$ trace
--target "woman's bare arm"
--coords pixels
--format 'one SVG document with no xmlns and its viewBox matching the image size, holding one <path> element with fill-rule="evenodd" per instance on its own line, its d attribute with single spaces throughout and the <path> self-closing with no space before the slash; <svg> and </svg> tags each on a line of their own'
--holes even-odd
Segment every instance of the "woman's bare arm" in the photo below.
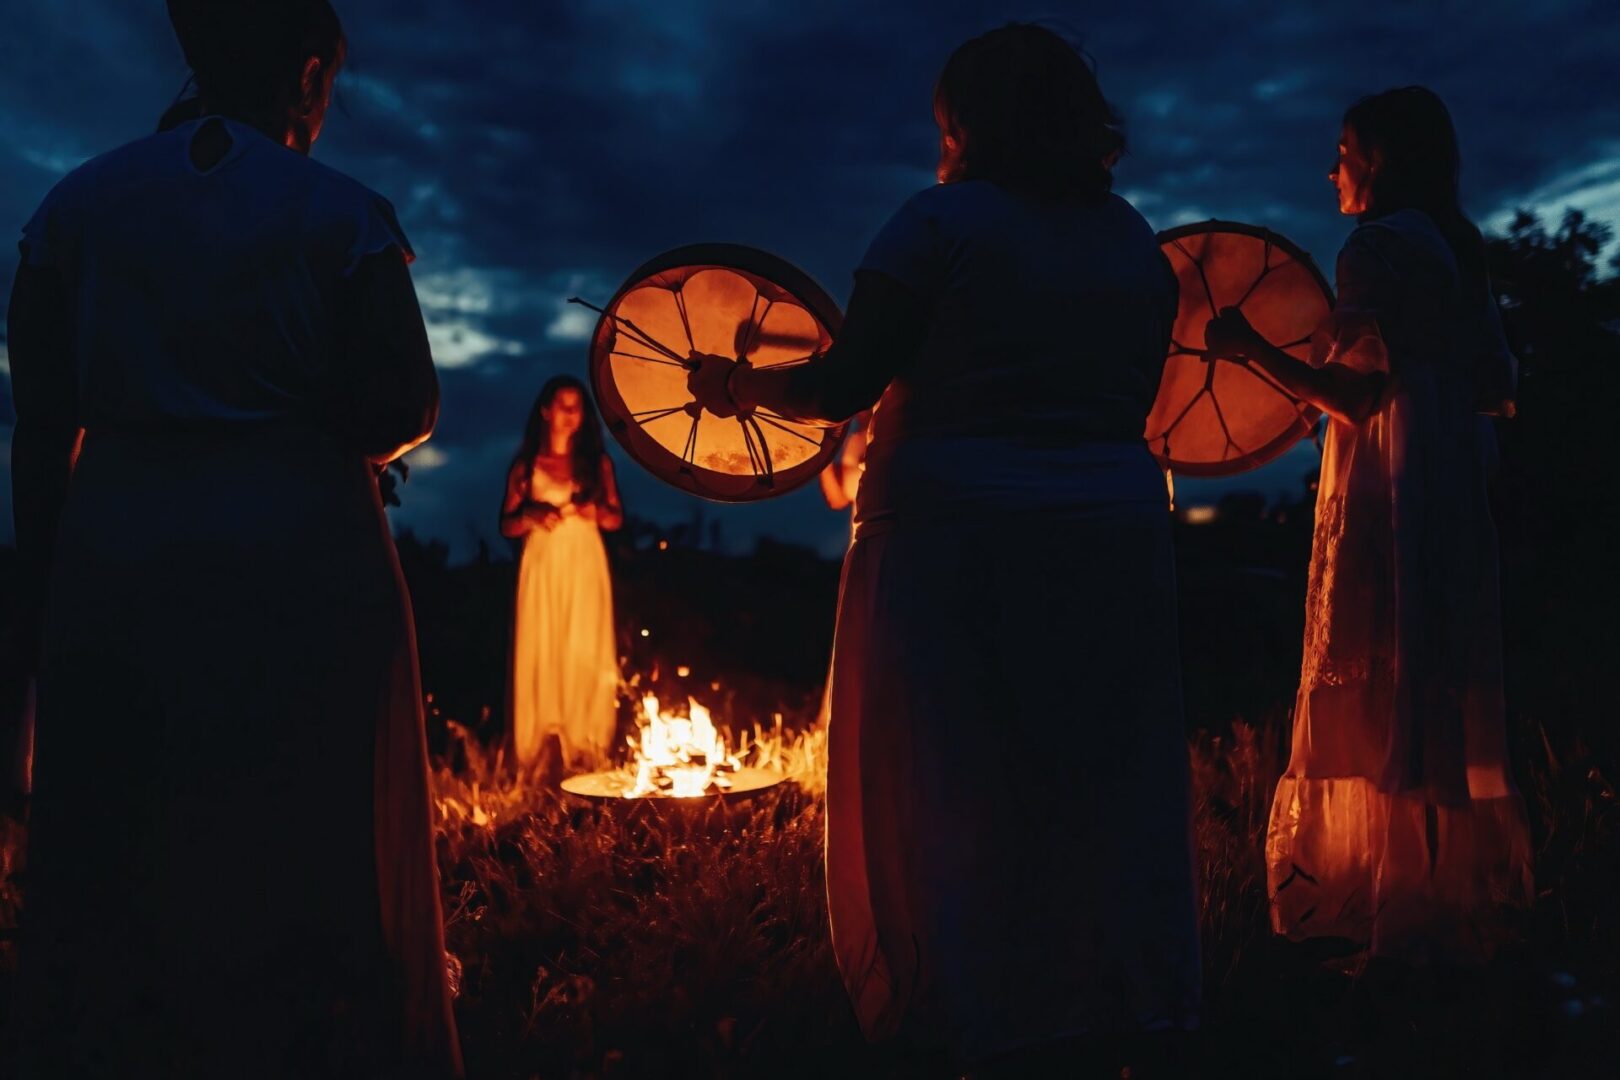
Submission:
<svg viewBox="0 0 1620 1080">
<path fill-rule="evenodd" d="M 857 417 L 837 457 L 819 475 L 821 489 L 829 508 L 836 511 L 845 509 L 853 503 L 857 497 L 862 465 L 864 460 L 870 422 L 870 411 L 865 411 Z"/>
<path fill-rule="evenodd" d="M 835 459 L 826 466 L 819 475 L 820 486 L 825 500 L 830 509 L 837 511 L 847 508 L 853 500 L 847 495 L 846 468 L 840 460 Z"/>
<path fill-rule="evenodd" d="M 1209 351 L 1222 359 L 1240 360 L 1258 367 L 1291 394 L 1343 422 L 1357 424 L 1376 411 L 1386 385 L 1386 376 L 1380 372 L 1360 372 L 1339 363 L 1328 363 L 1319 368 L 1298 359 L 1269 343 L 1253 329 L 1235 308 L 1227 308 L 1209 324 L 1205 335 Z"/>
<path fill-rule="evenodd" d="M 763 368 L 734 364 L 730 358 L 702 357 L 688 384 L 701 405 L 720 416 L 735 415 L 738 410 L 764 409 L 802 423 L 834 427 L 874 404 L 889 384 L 911 361 L 926 334 L 930 313 L 927 304 L 907 287 L 884 274 L 860 271 L 837 342 L 822 357 L 800 364 Z"/>
<path fill-rule="evenodd" d="M 605 531 L 615 531 L 622 527 L 624 519 L 623 509 L 617 487 L 615 473 L 610 459 L 605 454 L 601 461 L 601 487 L 594 505 L 594 519 L 599 528 Z"/>
<path fill-rule="evenodd" d="M 1353 325 L 1339 327 L 1338 334 L 1361 334 L 1361 339 L 1338 343 L 1345 360 L 1370 348 L 1384 353 L 1381 357 L 1354 357 L 1354 366 L 1333 359 L 1317 368 L 1271 345 L 1252 328 L 1239 310 L 1224 308 L 1205 330 L 1208 351 L 1222 358 L 1242 360 L 1254 365 L 1292 394 L 1342 422 L 1358 424 L 1379 409 L 1385 398 L 1389 380 L 1389 358 L 1379 335 L 1378 319 L 1406 302 L 1386 246 L 1390 239 L 1375 227 L 1363 226 L 1351 233 L 1336 262 L 1336 318 L 1343 316 L 1357 321 Z"/>
<path fill-rule="evenodd" d="M 502 503 L 499 525 L 501 535 L 509 539 L 520 539 L 536 528 L 551 529 L 561 520 L 560 508 L 530 500 L 527 494 L 527 471 L 524 462 L 514 462 L 509 471 Z"/>
</svg>

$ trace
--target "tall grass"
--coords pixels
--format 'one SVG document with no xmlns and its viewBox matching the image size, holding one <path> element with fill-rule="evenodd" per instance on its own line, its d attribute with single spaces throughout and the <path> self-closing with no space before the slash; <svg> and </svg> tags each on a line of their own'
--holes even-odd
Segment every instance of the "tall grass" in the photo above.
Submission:
<svg viewBox="0 0 1620 1080">
<path fill-rule="evenodd" d="M 825 730 L 801 716 L 748 731 L 751 764 L 780 769 L 785 782 L 749 798 L 586 802 L 514 771 L 453 722 L 451 752 L 435 774 L 436 838 L 458 1019 L 473 1077 L 904 1076 L 918 1066 L 895 1048 L 864 1045 L 839 983 L 830 947 L 822 865 Z M 1498 963 L 1461 984 L 1424 978 L 1391 986 L 1371 981 L 1350 962 L 1276 940 L 1268 931 L 1262 846 L 1273 787 L 1286 757 L 1286 716 L 1278 713 L 1220 734 L 1197 732 L 1189 741 L 1206 979 L 1206 1030 L 1198 1053 L 1208 1076 L 1600 1076 L 1619 1052 L 1610 1005 L 1620 974 L 1620 823 L 1611 770 L 1580 743 L 1560 748 L 1543 736 L 1521 752 L 1517 770 L 1535 826 L 1540 901 Z M 13 972 L 24 830 L 0 818 L 0 977 Z"/>
<path fill-rule="evenodd" d="M 825 731 L 819 727 L 796 733 L 773 726 L 749 734 L 750 764 L 780 769 L 785 782 L 749 799 L 586 801 L 510 774 L 497 758 L 470 746 L 460 773 L 442 769 L 436 777 L 439 857 L 444 886 L 448 948 L 459 973 L 458 1015 L 471 1069 L 481 1076 L 762 1075 L 850 1062 L 864 1054 L 831 957 L 821 866 Z"/>
</svg>

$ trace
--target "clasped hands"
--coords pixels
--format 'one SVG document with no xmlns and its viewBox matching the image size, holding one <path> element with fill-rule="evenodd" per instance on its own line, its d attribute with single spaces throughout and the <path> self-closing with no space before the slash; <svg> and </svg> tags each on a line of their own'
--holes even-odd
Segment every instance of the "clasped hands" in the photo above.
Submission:
<svg viewBox="0 0 1620 1080">
<path fill-rule="evenodd" d="M 576 515 L 594 523 L 597 517 L 597 507 L 595 503 L 579 505 L 570 502 L 558 507 L 548 503 L 537 503 L 529 503 L 524 509 L 524 515 L 531 525 L 548 532 L 553 530 L 566 518 Z"/>
</svg>

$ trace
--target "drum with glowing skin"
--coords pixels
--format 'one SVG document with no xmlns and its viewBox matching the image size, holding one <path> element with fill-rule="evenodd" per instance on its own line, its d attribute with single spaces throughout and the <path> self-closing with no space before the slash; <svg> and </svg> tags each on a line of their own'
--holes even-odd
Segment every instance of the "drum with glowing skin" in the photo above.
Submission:
<svg viewBox="0 0 1620 1080">
<path fill-rule="evenodd" d="M 590 376 L 606 426 L 633 459 L 668 484 L 717 502 L 749 502 L 785 494 L 814 478 L 836 455 L 847 428 L 806 425 L 766 409 L 725 419 L 699 409 L 686 386 L 693 353 L 731 356 L 760 368 L 811 362 L 829 349 L 843 319 L 837 305 L 810 277 L 776 256 L 740 245 L 700 244 L 668 251 L 634 271 L 601 312 L 590 346 Z M 1143 438 L 1164 468 L 1192 476 L 1215 477 L 1241 473 L 1272 461 L 1314 430 L 1320 414 L 1256 367 L 1216 359 L 1205 352 L 1204 327 L 1223 307 L 1238 307 L 1261 335 L 1291 355 L 1307 360 L 1312 332 L 1333 305 L 1328 283 L 1307 254 L 1281 235 L 1255 226 L 1209 220 L 1159 233 L 1160 245 L 1179 281 L 1180 300 L 1165 368 Z"/>
<path fill-rule="evenodd" d="M 1312 333 L 1333 305 L 1328 283 L 1309 256 L 1286 238 L 1260 227 L 1210 220 L 1160 232 L 1160 245 L 1179 281 L 1180 299 L 1167 361 L 1144 434 L 1149 447 L 1164 468 L 1200 478 L 1233 475 L 1267 464 L 1313 431 L 1320 413 L 1291 394 L 1259 368 L 1216 359 L 1205 352 L 1205 326 L 1224 307 L 1237 307 L 1264 338 L 1296 358 L 1308 360 Z"/>
<path fill-rule="evenodd" d="M 590 346 L 590 377 L 606 426 L 631 457 L 659 478 L 693 495 L 724 502 L 746 502 L 785 494 L 814 478 L 835 456 L 847 428 L 805 425 L 763 408 L 744 416 L 721 418 L 698 408 L 686 386 L 693 353 L 726 355 L 760 368 L 807 363 L 826 352 L 841 324 L 842 313 L 824 290 L 805 274 L 772 254 L 739 245 L 703 244 L 679 248 L 656 257 L 632 273 L 601 312 Z"/>
</svg>

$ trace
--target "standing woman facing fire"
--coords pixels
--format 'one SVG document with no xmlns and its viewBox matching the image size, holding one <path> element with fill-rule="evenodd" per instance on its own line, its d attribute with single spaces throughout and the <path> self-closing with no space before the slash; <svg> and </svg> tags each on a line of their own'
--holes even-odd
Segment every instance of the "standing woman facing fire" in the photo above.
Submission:
<svg viewBox="0 0 1620 1080">
<path fill-rule="evenodd" d="M 1363 99 L 1345 114 L 1333 180 L 1341 212 L 1359 219 L 1337 260 L 1337 305 L 1317 339 L 1316 367 L 1274 349 L 1231 309 L 1209 324 L 1208 348 L 1249 363 L 1328 414 L 1308 585 L 1303 670 L 1295 708 L 1292 756 L 1276 792 L 1266 848 L 1274 927 L 1291 937 L 1342 936 L 1369 943 L 1374 954 L 1468 959 L 1487 948 L 1493 910 L 1530 902 L 1528 821 L 1509 769 L 1504 715 L 1497 542 L 1487 498 L 1485 464 L 1494 434 L 1477 413 L 1503 411 L 1514 390 L 1515 370 L 1486 274 L 1484 240 L 1458 204 L 1459 151 L 1449 112 L 1432 91 L 1411 86 Z"/>
<path fill-rule="evenodd" d="M 162 131 L 95 158 L 61 180 L 25 227 L 9 322 L 17 422 L 13 466 L 22 582 L 49 582 L 29 599 L 39 658 L 35 782 L 16 1022 L 26 1076 L 453 1077 L 462 1073 L 448 986 L 431 828 L 422 703 L 410 609 L 373 470 L 429 436 L 439 389 L 407 266 L 412 251 L 385 200 L 310 157 L 347 46 L 327 0 L 169 0 L 169 10 L 199 95 L 166 116 Z"/>
<path fill-rule="evenodd" d="M 615 729 L 618 676 L 610 574 L 601 532 L 617 530 L 624 522 L 612 465 L 604 451 L 601 425 L 585 386 L 572 376 L 558 375 L 543 386 L 531 410 L 521 447 L 509 470 L 499 523 L 503 536 L 523 541 L 514 618 L 512 658 L 511 739 L 520 767 L 535 764 L 548 737 L 557 738 L 564 766 L 598 765 L 609 753 Z"/>
<path fill-rule="evenodd" d="M 689 383 L 702 406 L 725 417 L 760 407 L 809 422 L 839 422 L 877 403 L 840 595 L 834 650 L 827 806 L 827 877 L 834 953 L 864 1032 L 940 1046 L 961 1067 L 1005 1067 L 1011 1075 L 1068 1075 L 1076 1058 L 1141 1033 L 1170 1033 L 1195 1023 L 1200 984 L 1173 567 L 1166 485 L 1142 439 L 1176 313 L 1177 284 L 1147 222 L 1111 189 L 1110 166 L 1124 142 L 1088 62 L 1053 31 L 1014 24 L 963 44 L 946 63 L 933 98 L 942 144 L 938 185 L 909 198 L 880 231 L 860 264 L 839 339 L 825 356 L 794 367 L 756 369 L 704 356 Z"/>
</svg>

